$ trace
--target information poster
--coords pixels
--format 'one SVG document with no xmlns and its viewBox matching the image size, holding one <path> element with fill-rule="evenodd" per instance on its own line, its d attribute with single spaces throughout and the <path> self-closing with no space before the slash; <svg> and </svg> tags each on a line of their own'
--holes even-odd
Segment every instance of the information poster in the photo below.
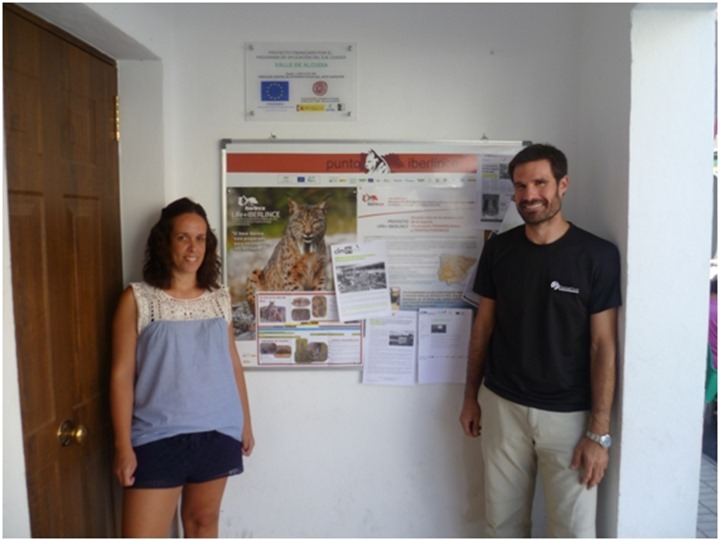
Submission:
<svg viewBox="0 0 720 541">
<path fill-rule="evenodd" d="M 487 154 L 482 157 L 480 167 L 481 189 L 478 193 L 480 197 L 479 205 L 482 211 L 476 216 L 480 221 L 480 226 L 489 229 L 496 230 L 506 214 L 509 207 L 515 207 L 511 203 L 511 198 L 513 194 L 513 189 L 508 170 L 508 164 L 512 156 Z"/>
<path fill-rule="evenodd" d="M 500 227 L 501 223 L 482 220 L 485 191 L 498 196 L 504 188 L 496 183 L 484 189 L 482 174 L 494 162 L 498 170 L 523 147 L 521 142 L 253 141 L 226 141 L 222 145 L 223 185 L 224 274 L 233 302 L 233 322 L 239 351 L 244 366 L 361 366 L 363 341 L 357 334 L 365 321 L 342 322 L 344 318 L 365 317 L 357 302 L 358 279 L 370 283 L 369 291 L 390 297 L 373 301 L 384 310 L 371 310 L 366 316 L 387 317 L 387 311 L 430 309 L 469 308 L 462 296 L 482 247 L 485 230 Z M 362 264 L 341 259 L 341 268 L 333 269 L 333 247 L 338 257 L 348 251 L 348 246 L 383 246 L 382 256 L 371 260 L 370 251 L 354 254 L 365 259 Z M 353 301 L 349 315 L 318 317 L 311 304 L 325 298 L 328 310 L 337 310 L 337 294 Z M 297 331 L 327 338 L 305 340 Z M 288 341 L 268 340 L 279 333 Z M 343 336 L 333 344 L 328 336 Z M 338 291 L 336 280 L 344 280 Z"/>
<path fill-rule="evenodd" d="M 358 321 L 343 323 L 338 321 L 338 312 L 334 294 L 321 292 L 306 292 L 269 293 L 261 292 L 257 294 L 258 313 L 257 336 L 258 366 L 282 367 L 289 366 L 356 366 L 362 363 L 362 323 Z"/>
<path fill-rule="evenodd" d="M 476 184 L 474 176 L 468 175 L 455 186 L 422 182 L 363 185 L 358 188 L 360 203 L 358 207 L 358 236 L 364 241 L 385 240 L 388 254 L 388 273 L 401 309 L 406 310 L 424 307 L 443 307 L 464 306 L 461 299 L 462 286 L 483 245 L 483 235 L 474 218 L 479 209 L 475 199 Z"/>
<path fill-rule="evenodd" d="M 394 311 L 390 316 L 382 318 L 368 318 L 366 328 L 366 343 L 363 373 L 363 383 L 382 385 L 398 385 L 405 386 L 417 384 L 417 327 L 418 311 Z"/>
<path fill-rule="evenodd" d="M 420 309 L 418 313 L 418 332 L 419 336 L 418 355 L 418 383 L 422 384 L 439 383 L 465 383 L 467 353 L 472 323 L 472 311 L 468 309 Z"/>
</svg>

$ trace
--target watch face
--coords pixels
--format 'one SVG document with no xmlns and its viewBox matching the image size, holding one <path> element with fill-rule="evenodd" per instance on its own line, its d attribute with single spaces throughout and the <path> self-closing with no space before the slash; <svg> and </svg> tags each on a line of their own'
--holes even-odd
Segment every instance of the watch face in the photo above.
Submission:
<svg viewBox="0 0 720 541">
<path fill-rule="evenodd" d="M 612 443 L 612 439 L 609 434 L 599 435 L 593 433 L 589 431 L 586 434 L 587 437 L 593 441 L 599 444 L 605 448 L 609 448 Z"/>
</svg>

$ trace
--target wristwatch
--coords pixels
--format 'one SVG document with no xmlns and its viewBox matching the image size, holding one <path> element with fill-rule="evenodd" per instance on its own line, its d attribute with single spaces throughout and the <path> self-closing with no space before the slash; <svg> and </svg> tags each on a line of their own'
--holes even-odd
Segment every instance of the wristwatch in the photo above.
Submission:
<svg viewBox="0 0 720 541">
<path fill-rule="evenodd" d="M 602 435 L 596 434 L 588 430 L 585 435 L 586 437 L 602 446 L 603 448 L 607 449 L 611 447 L 612 442 L 612 438 L 610 434 L 606 434 Z"/>
</svg>

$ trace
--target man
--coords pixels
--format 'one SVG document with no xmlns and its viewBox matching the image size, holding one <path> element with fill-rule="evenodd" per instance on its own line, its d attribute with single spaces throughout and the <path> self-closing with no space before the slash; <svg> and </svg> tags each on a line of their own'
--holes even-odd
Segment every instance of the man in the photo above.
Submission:
<svg viewBox="0 0 720 541">
<path fill-rule="evenodd" d="M 569 187 L 565 154 L 550 145 L 534 144 L 522 149 L 508 165 L 514 189 L 513 200 L 525 224 L 488 240 L 481 256 L 474 288 L 480 299 L 470 342 L 464 402 L 460 422 L 467 436 L 480 437 L 483 462 L 487 536 L 496 537 L 530 537 L 531 511 L 536 475 L 539 470 L 544 488 L 549 537 L 595 537 L 597 487 L 604 475 L 609 461 L 610 423 L 616 372 L 617 309 L 621 304 L 618 248 L 568 222 L 562 214 L 562 200 Z"/>
</svg>

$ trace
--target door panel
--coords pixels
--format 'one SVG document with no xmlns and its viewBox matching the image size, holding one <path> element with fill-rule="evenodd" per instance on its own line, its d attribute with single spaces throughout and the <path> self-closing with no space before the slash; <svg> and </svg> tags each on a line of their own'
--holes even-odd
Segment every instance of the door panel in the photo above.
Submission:
<svg viewBox="0 0 720 541">
<path fill-rule="evenodd" d="M 14 302 L 19 303 L 27 309 L 16 311 L 16 327 L 26 329 L 17 335 L 17 349 L 24 352 L 28 359 L 50 359 L 50 335 L 48 277 L 49 272 L 45 255 L 47 250 L 44 201 L 37 195 L 19 193 L 11 195 L 8 202 L 10 229 L 24 232 L 24 238 L 11 237 L 11 250 L 14 266 L 23 269 L 25 287 L 14 291 Z M 45 424 L 52 421 L 55 415 L 54 409 L 55 404 L 53 366 L 49 363 L 39 363 L 35 366 L 25 365 L 19 362 L 19 379 L 31 383 L 23 391 L 25 401 L 22 418 L 24 432 L 26 436 L 36 432 Z"/>
</svg>

